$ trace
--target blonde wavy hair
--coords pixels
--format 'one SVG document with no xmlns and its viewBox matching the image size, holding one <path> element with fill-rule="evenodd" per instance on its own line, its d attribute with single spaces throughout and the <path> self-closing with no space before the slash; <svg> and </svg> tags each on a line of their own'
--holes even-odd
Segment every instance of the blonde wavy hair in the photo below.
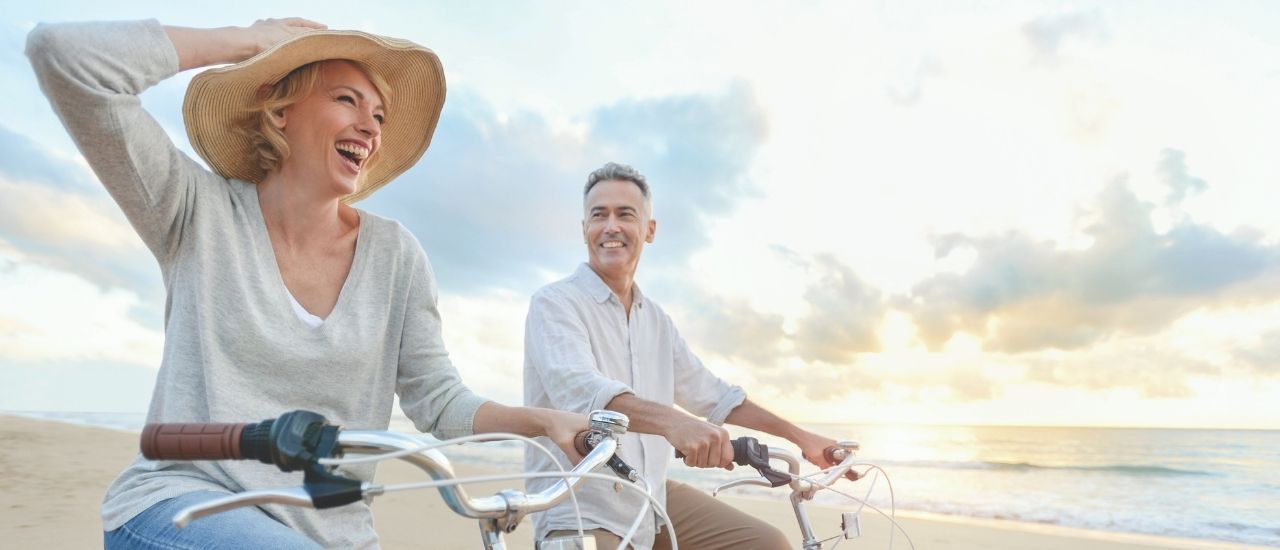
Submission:
<svg viewBox="0 0 1280 550">
<path fill-rule="evenodd" d="M 344 61 L 357 67 L 369 80 L 382 98 L 384 113 L 390 112 L 389 86 L 383 77 L 364 64 L 353 60 L 331 59 L 310 63 L 297 68 L 275 83 L 264 87 L 257 103 L 249 109 L 238 130 L 251 140 L 257 157 L 257 164 L 266 174 L 276 169 L 291 153 L 282 130 L 276 127 L 273 121 L 274 114 L 301 101 L 311 94 L 320 79 L 324 64 L 333 61 Z M 365 161 L 360 177 L 360 187 L 363 187 L 365 176 L 378 157 L 376 150 L 374 155 Z"/>
</svg>

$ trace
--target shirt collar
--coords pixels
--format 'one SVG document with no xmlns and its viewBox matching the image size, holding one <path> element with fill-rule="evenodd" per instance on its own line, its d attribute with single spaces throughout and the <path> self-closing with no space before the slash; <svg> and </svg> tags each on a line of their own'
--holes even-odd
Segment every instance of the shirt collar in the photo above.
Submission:
<svg viewBox="0 0 1280 550">
<path fill-rule="evenodd" d="M 613 292 L 597 273 L 586 263 L 581 263 L 574 274 L 574 278 L 582 289 L 588 293 L 597 303 L 603 304 L 611 297 L 615 296 Z M 633 281 L 633 304 L 637 307 L 643 307 L 644 298 L 638 286 Z"/>
</svg>

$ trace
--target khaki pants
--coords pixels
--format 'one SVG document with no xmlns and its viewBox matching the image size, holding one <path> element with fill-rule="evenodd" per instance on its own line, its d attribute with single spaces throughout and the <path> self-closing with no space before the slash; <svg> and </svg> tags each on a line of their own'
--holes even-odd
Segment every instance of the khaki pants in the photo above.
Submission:
<svg viewBox="0 0 1280 550">
<path fill-rule="evenodd" d="M 780 550 L 790 548 L 783 534 L 776 528 L 762 521 L 687 485 L 669 480 L 666 484 L 667 494 L 667 511 L 675 528 L 681 549 L 694 550 L 744 549 Z M 616 550 L 622 536 L 603 529 L 595 529 L 586 531 L 594 536 L 598 550 Z M 671 546 L 668 532 L 665 525 L 655 540 L 654 550 L 669 550 Z M 577 534 L 575 530 L 557 530 L 549 532 L 548 537 Z"/>
</svg>

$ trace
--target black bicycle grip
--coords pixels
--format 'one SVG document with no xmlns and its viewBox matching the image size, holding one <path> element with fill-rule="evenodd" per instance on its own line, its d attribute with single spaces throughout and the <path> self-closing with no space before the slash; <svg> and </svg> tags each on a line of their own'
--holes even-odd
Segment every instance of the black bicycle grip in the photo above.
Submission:
<svg viewBox="0 0 1280 550">
<path fill-rule="evenodd" d="M 730 441 L 733 451 L 733 462 L 742 465 L 752 465 L 748 462 L 748 458 L 751 454 L 748 449 L 755 444 L 755 439 L 743 436 Z M 674 455 L 676 459 L 683 459 L 686 455 L 678 449 L 674 449 Z M 768 464 L 767 449 L 766 449 L 763 464 Z M 750 443 L 746 440 L 751 440 Z"/>
</svg>

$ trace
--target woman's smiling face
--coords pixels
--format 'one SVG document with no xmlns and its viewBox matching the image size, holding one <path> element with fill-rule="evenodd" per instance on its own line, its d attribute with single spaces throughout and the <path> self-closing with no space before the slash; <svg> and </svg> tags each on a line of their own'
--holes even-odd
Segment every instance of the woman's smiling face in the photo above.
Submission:
<svg viewBox="0 0 1280 550">
<path fill-rule="evenodd" d="M 284 108 L 275 120 L 289 146 L 289 155 L 281 164 L 282 171 L 302 175 L 316 184 L 324 184 L 341 198 L 358 190 L 363 170 L 378 151 L 385 112 L 382 98 L 375 86 L 358 66 L 348 61 L 334 60 L 323 63 L 319 79 L 308 96 L 301 101 Z"/>
</svg>

